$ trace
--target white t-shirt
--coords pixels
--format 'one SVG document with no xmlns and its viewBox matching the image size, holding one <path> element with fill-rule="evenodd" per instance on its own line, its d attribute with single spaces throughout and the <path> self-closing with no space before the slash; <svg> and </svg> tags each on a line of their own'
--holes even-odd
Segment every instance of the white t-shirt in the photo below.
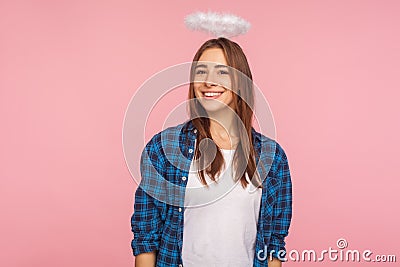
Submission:
<svg viewBox="0 0 400 267">
<path fill-rule="evenodd" d="M 186 190 L 185 199 L 184 223 L 182 257 L 184 267 L 210 267 L 214 266 L 223 267 L 245 267 L 252 266 L 253 262 L 255 243 L 257 231 L 257 224 L 260 206 L 261 195 L 262 191 L 250 184 L 244 189 L 239 181 L 235 183 L 233 179 L 231 164 L 233 158 L 234 150 L 228 150 L 222 149 L 226 165 L 215 183 L 206 174 L 205 177 L 209 188 L 205 187 L 201 182 L 194 167 L 193 161 L 190 168 Z"/>
</svg>

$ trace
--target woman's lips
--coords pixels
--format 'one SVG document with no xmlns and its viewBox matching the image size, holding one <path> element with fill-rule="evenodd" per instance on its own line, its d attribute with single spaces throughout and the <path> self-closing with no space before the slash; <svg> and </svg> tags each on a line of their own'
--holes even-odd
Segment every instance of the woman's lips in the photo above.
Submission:
<svg viewBox="0 0 400 267">
<path fill-rule="evenodd" d="M 207 99 L 216 99 L 221 95 L 224 93 L 222 92 L 203 92 L 203 97 Z"/>
</svg>

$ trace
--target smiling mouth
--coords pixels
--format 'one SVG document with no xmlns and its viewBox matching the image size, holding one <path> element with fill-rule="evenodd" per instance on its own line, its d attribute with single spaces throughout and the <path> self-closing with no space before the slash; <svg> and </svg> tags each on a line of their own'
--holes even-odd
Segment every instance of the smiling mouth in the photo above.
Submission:
<svg viewBox="0 0 400 267">
<path fill-rule="evenodd" d="M 207 99 L 215 99 L 219 97 L 219 96 L 223 94 L 223 92 L 203 92 L 203 97 Z"/>
</svg>

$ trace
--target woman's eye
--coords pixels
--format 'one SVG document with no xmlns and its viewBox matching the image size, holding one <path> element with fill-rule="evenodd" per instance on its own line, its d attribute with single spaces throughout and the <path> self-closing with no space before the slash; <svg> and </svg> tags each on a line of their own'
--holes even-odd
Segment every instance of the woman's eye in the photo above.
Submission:
<svg viewBox="0 0 400 267">
<path fill-rule="evenodd" d="M 207 73 L 203 70 L 197 70 L 196 73 L 198 75 Z"/>
<path fill-rule="evenodd" d="M 221 70 L 220 69 L 219 74 L 223 74 L 224 75 L 229 74 L 229 72 L 225 70 Z"/>
</svg>

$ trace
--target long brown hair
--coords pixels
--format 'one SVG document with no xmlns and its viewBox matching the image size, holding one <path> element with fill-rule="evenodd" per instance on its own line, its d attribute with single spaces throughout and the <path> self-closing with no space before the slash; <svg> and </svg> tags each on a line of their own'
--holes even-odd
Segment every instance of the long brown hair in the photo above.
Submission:
<svg viewBox="0 0 400 267">
<path fill-rule="evenodd" d="M 246 187 L 248 183 L 246 179 L 246 172 L 254 185 L 261 186 L 260 179 L 256 170 L 255 153 L 252 137 L 252 125 L 254 100 L 252 76 L 247 59 L 241 47 L 237 43 L 225 38 L 221 37 L 216 39 L 211 39 L 205 42 L 197 51 L 193 59 L 191 75 L 191 81 L 193 81 L 195 64 L 200 58 L 202 54 L 206 49 L 213 48 L 218 48 L 222 49 L 228 66 L 235 70 L 236 75 L 230 72 L 232 83 L 232 88 L 226 88 L 233 91 L 233 108 L 241 121 L 234 124 L 240 123 L 245 127 L 238 127 L 239 141 L 233 159 L 234 176 L 235 181 L 241 180 L 242 187 Z M 207 116 L 207 113 L 197 99 L 195 95 L 193 82 L 189 84 L 189 110 L 190 118 L 198 131 L 194 157 L 199 160 L 199 167 L 198 174 L 202 183 L 206 186 L 204 171 L 210 176 L 211 180 L 215 181 L 225 163 L 221 152 L 218 148 L 214 159 L 210 159 L 210 153 L 206 153 L 202 156 L 200 150 L 207 151 L 208 145 L 217 145 L 213 143 L 202 142 L 206 145 L 200 149 L 199 145 L 201 140 L 205 138 L 212 139 L 210 128 L 210 120 Z M 207 167 L 205 163 L 212 160 L 211 164 Z M 238 78 L 238 76 L 243 76 L 247 78 Z"/>
</svg>

